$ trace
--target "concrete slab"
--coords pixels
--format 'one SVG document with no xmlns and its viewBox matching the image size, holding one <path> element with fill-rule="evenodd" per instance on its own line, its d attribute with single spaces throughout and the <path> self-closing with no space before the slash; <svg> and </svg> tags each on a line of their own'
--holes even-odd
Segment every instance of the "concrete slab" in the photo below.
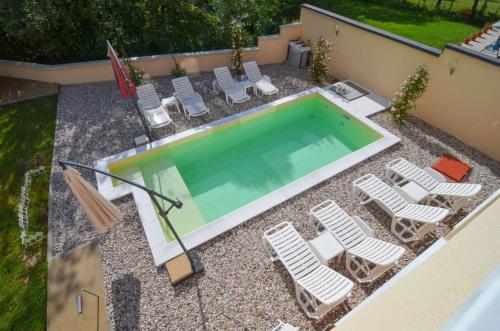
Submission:
<svg viewBox="0 0 500 331">
<path fill-rule="evenodd" d="M 70 329 L 74 331 L 103 330 L 108 330 L 108 322 L 101 275 L 100 260 L 101 256 L 99 246 L 95 241 L 87 245 L 82 246 L 65 254 L 49 260 L 48 265 L 48 280 L 47 329 L 56 331 Z M 77 314 L 77 296 L 82 293 L 82 312 Z M 81 289 L 97 294 L 98 298 L 86 292 L 81 293 Z"/>
</svg>

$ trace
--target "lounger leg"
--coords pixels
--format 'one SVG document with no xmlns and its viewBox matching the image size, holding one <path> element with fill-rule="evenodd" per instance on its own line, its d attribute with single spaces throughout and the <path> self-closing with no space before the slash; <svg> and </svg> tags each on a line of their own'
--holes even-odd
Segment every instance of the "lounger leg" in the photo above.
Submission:
<svg viewBox="0 0 500 331">
<path fill-rule="evenodd" d="M 356 257 L 346 252 L 346 267 L 351 274 L 359 283 L 363 283 L 372 282 L 374 278 L 371 273 L 372 267 L 371 269 L 367 262 Z"/>
<path fill-rule="evenodd" d="M 317 234 L 319 235 L 326 231 L 326 229 L 322 226 L 320 222 L 318 222 L 316 218 L 314 216 L 310 215 L 309 218 L 310 221 L 314 229 L 315 229 Z"/>
<path fill-rule="evenodd" d="M 373 200 L 370 196 L 362 192 L 362 191 L 355 188 L 353 190 L 354 195 L 357 197 L 360 202 L 360 204 L 364 205 L 368 203 Z"/>
<path fill-rule="evenodd" d="M 275 251 L 269 243 L 266 238 L 263 238 L 263 243 L 264 249 L 267 254 L 273 263 L 274 262 L 278 260 L 279 260 L 279 258 L 276 253 Z"/>
<path fill-rule="evenodd" d="M 321 313 L 319 310 L 319 306 L 315 298 L 311 297 L 309 293 L 303 289 L 295 282 L 295 287 L 296 297 L 297 301 L 301 308 L 304 312 L 309 318 L 317 319 L 321 318 Z"/>
<path fill-rule="evenodd" d="M 386 171 L 386 176 L 393 185 L 400 186 L 406 182 L 408 181 L 403 178 L 396 173 L 388 169 Z"/>
</svg>

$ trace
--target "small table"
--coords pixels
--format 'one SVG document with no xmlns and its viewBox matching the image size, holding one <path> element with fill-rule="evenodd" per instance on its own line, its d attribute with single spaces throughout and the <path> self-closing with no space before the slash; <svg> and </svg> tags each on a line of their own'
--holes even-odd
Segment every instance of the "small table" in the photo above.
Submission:
<svg viewBox="0 0 500 331">
<path fill-rule="evenodd" d="M 413 203 L 418 203 L 422 202 L 428 198 L 429 194 L 429 192 L 417 184 L 413 182 L 410 182 L 400 187 L 401 190 L 404 194 L 407 199 L 408 200 Z"/>
<path fill-rule="evenodd" d="M 253 90 L 254 95 L 256 95 L 255 90 L 255 85 L 249 80 L 244 80 L 240 82 L 246 93 L 247 92 L 248 94 L 248 90 L 249 88 Z"/>
<path fill-rule="evenodd" d="M 324 265 L 328 266 L 331 261 L 336 257 L 340 257 L 344 250 L 342 246 L 330 232 L 325 232 L 314 239 L 309 241 L 308 243 L 312 250 L 315 252 L 319 259 Z"/>
<path fill-rule="evenodd" d="M 180 114 L 181 111 L 180 110 L 179 103 L 176 97 L 172 96 L 172 97 L 165 98 L 161 100 L 161 105 L 166 108 L 168 109 L 168 107 L 175 106 L 177 110 Z"/>
</svg>

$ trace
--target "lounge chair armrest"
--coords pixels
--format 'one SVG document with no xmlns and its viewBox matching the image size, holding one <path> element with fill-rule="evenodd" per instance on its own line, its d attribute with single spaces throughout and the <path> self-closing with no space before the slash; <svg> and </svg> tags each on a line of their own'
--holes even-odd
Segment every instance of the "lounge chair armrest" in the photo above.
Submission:
<svg viewBox="0 0 500 331">
<path fill-rule="evenodd" d="M 374 234 L 372 229 L 361 219 L 357 216 L 352 216 L 353 221 L 361 228 L 366 235 L 370 237 L 374 237 Z"/>
<path fill-rule="evenodd" d="M 425 167 L 423 170 L 428 174 L 440 182 L 448 182 L 449 180 L 443 175 L 437 171 L 430 167 Z"/>
<path fill-rule="evenodd" d="M 264 80 L 270 83 L 271 83 L 271 78 L 269 76 L 265 75 L 262 76 L 263 80 Z"/>
</svg>

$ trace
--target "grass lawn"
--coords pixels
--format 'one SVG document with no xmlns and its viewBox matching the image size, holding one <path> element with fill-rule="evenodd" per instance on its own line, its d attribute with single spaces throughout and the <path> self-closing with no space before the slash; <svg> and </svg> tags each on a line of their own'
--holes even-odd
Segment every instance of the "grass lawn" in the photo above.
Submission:
<svg viewBox="0 0 500 331">
<path fill-rule="evenodd" d="M 374 3 L 356 0 L 341 0 L 329 1 L 325 0 L 312 2 L 318 6 L 336 13 L 382 29 L 411 39 L 440 49 L 444 47 L 447 43 L 452 43 L 461 44 L 465 38 L 478 31 L 484 25 L 481 23 L 474 24 L 455 20 L 451 16 L 441 15 L 434 11 L 412 5 L 405 5 L 383 4 L 379 2 Z"/>
<path fill-rule="evenodd" d="M 1 217 L 0 228 L 0 253 L 2 257 L 0 261 L 0 330 L 46 330 L 47 280 L 46 237 L 47 231 L 48 193 L 57 104 L 57 95 L 34 99 L 0 107 L 0 184 L 1 198 L 0 213 Z M 26 250 L 21 243 L 17 212 L 20 190 L 23 184 L 25 171 L 44 165 L 49 172 L 34 177 L 31 189 L 30 228 L 33 232 L 43 231 L 45 239 Z"/>
</svg>

